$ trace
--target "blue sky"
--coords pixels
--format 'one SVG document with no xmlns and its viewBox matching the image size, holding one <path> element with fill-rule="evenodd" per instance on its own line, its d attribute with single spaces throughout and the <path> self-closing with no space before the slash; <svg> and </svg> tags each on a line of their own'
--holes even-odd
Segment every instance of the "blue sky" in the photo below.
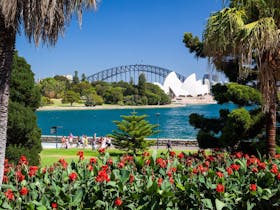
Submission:
<svg viewBox="0 0 280 210">
<path fill-rule="evenodd" d="M 184 32 L 191 32 L 201 38 L 207 19 L 211 13 L 221 9 L 222 5 L 222 0 L 114 0 L 102 0 L 97 10 L 84 13 L 82 28 L 80 28 L 77 19 L 73 18 L 66 30 L 64 36 L 60 38 L 55 47 L 41 46 L 36 48 L 34 44 L 29 42 L 23 35 L 17 37 L 16 48 L 19 52 L 19 55 L 25 57 L 28 62 L 31 66 L 36 79 L 41 78 L 52 77 L 56 75 L 74 74 L 75 69 L 79 72 L 80 76 L 83 72 L 87 76 L 112 67 L 129 64 L 148 64 L 163 67 L 177 72 L 187 76 L 195 72 L 200 79 L 209 70 L 206 59 L 201 59 L 197 60 L 182 43 Z"/>
</svg>

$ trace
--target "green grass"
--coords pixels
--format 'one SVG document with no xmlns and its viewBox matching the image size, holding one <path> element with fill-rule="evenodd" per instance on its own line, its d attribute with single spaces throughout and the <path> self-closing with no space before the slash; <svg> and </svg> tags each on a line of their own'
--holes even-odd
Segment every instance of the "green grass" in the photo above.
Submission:
<svg viewBox="0 0 280 210">
<path fill-rule="evenodd" d="M 71 107 L 70 103 L 62 103 L 62 99 L 51 99 L 51 100 L 53 103 L 49 105 L 46 106 L 64 107 Z M 72 107 L 83 107 L 85 106 L 84 103 L 73 103 Z"/>
<path fill-rule="evenodd" d="M 82 150 L 83 152 L 84 150 L 84 155 L 85 159 L 90 159 L 88 158 L 98 156 L 98 152 L 90 149 L 89 149 L 70 148 L 72 149 L 45 149 L 40 153 L 41 159 L 41 166 L 49 166 L 56 162 L 60 159 L 62 158 L 66 160 L 69 164 L 72 161 L 78 161 L 78 159 L 77 152 Z M 123 155 L 126 152 L 116 149 L 109 149 L 106 151 L 108 151 L 111 157 L 115 158 Z M 157 152 L 159 156 L 162 153 L 166 153 L 168 149 L 158 149 Z M 182 151 L 186 152 L 190 152 L 191 151 L 181 150 L 175 150 L 176 154 Z M 153 151 L 154 150 L 148 150 L 152 155 Z"/>
</svg>

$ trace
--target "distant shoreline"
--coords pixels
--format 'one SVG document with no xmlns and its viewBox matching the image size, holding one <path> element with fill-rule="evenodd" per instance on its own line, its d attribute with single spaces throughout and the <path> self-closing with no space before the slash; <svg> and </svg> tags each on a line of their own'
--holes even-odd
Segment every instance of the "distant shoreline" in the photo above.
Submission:
<svg viewBox="0 0 280 210">
<path fill-rule="evenodd" d="M 173 103 L 165 105 L 144 105 L 134 106 L 122 105 L 124 106 L 118 105 L 107 105 L 109 104 L 104 105 L 100 105 L 89 107 L 91 106 L 81 106 L 83 105 L 75 106 L 57 106 L 53 105 L 40 107 L 36 110 L 38 111 L 42 111 L 63 110 L 104 110 L 125 109 L 142 109 L 163 108 L 169 108 L 184 107 L 190 105 L 199 105 L 216 104 L 216 102 L 213 98 L 212 96 L 204 96 L 202 97 L 193 97 L 187 98 L 189 97 L 183 98 L 177 98 Z"/>
<path fill-rule="evenodd" d="M 133 106 L 129 106 L 111 105 L 101 105 L 92 107 L 82 106 L 72 106 L 67 107 L 57 106 L 44 106 L 37 109 L 37 111 L 43 111 L 62 110 L 103 110 L 122 109 L 136 109 L 155 108 L 168 108 L 183 107 L 187 105 L 185 104 L 170 104 L 166 105 L 149 105 Z"/>
</svg>

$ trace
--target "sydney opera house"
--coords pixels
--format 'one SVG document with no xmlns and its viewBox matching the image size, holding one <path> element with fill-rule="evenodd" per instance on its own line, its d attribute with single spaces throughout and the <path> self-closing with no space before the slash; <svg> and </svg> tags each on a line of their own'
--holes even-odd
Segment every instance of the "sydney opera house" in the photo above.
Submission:
<svg viewBox="0 0 280 210">
<path fill-rule="evenodd" d="M 209 79 L 197 80 L 196 79 L 196 74 L 194 73 L 187 77 L 184 82 L 181 82 L 178 78 L 175 72 L 171 72 L 166 78 L 163 84 L 163 85 L 156 83 L 158 85 L 163 89 L 165 93 L 171 96 L 171 98 L 180 97 L 194 97 L 208 95 L 210 94 L 210 83 Z"/>
</svg>

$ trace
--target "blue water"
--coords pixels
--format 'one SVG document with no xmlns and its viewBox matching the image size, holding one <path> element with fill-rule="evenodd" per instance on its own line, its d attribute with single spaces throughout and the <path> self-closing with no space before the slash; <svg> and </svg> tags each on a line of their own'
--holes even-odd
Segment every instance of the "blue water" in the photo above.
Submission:
<svg viewBox="0 0 280 210">
<path fill-rule="evenodd" d="M 110 133 L 117 128 L 113 122 L 115 120 L 121 120 L 120 115 L 129 115 L 134 110 L 130 109 L 116 109 L 114 110 L 78 110 L 56 111 L 36 111 L 38 124 L 41 129 L 43 135 L 50 135 L 50 128 L 53 126 L 60 126 L 57 131 L 57 135 L 69 135 L 71 133 L 75 136 L 84 134 L 92 137 L 95 132 L 97 136 L 104 136 Z M 212 104 L 206 105 L 188 105 L 184 107 L 168 108 L 135 109 L 137 115 L 148 114 L 147 120 L 151 123 L 154 124 L 160 123 L 159 131 L 160 129 L 159 138 L 188 139 L 195 139 L 197 132 L 189 123 L 189 115 L 192 113 L 197 113 L 202 114 L 207 117 L 219 117 L 219 109 L 224 108 L 234 109 L 234 105 L 230 104 L 224 105 Z M 160 113 L 157 117 L 156 113 Z M 150 136 L 152 137 L 158 137 L 157 136 Z"/>
</svg>

